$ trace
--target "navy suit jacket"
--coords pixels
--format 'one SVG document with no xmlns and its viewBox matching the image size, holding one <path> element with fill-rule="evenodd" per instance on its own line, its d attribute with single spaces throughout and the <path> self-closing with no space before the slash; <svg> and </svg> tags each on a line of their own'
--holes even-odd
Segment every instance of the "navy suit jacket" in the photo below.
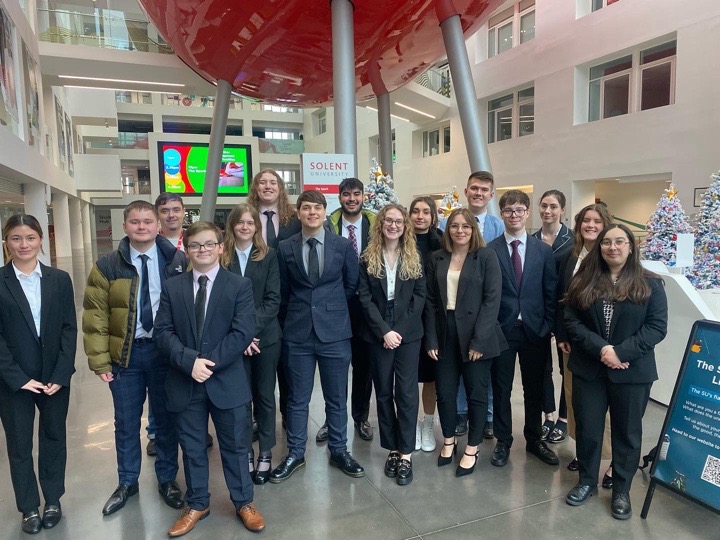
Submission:
<svg viewBox="0 0 720 540">
<path fill-rule="evenodd" d="M 214 361 L 213 375 L 204 382 L 209 399 L 219 409 L 229 409 L 250 403 L 251 393 L 243 362 L 243 354 L 255 336 L 255 320 L 256 316 L 250 280 L 220 268 L 210 294 L 203 329 L 202 342 L 198 343 L 194 306 L 193 273 L 188 272 L 167 280 L 161 294 L 160 305 L 154 323 L 155 341 L 163 356 L 169 360 L 170 366 L 166 381 L 167 407 L 170 412 L 183 412 L 190 402 L 195 384 L 199 384 L 191 376 L 194 363 L 198 356 Z"/>
<path fill-rule="evenodd" d="M 555 262 L 552 249 L 541 241 L 528 234 L 523 272 L 520 287 L 517 287 L 513 267 L 504 234 L 487 244 L 497 253 L 502 273 L 502 293 L 498 319 L 502 329 L 506 336 L 510 334 L 520 314 L 528 337 L 533 342 L 539 342 L 548 337 L 553 330 L 555 321 L 557 279 Z"/>
<path fill-rule="evenodd" d="M 330 343 L 352 338 L 352 333 L 348 305 L 348 300 L 356 293 L 359 276 L 359 264 L 350 241 L 338 235 L 326 232 L 324 247 L 324 263 L 322 275 L 315 285 L 310 282 L 303 262 L 302 251 L 302 233 L 297 234 L 286 240 L 281 241 L 278 246 L 281 289 L 281 300 L 280 319 L 283 326 L 283 336 L 286 341 L 298 343 L 305 342 L 314 330 L 321 342 Z"/>
</svg>

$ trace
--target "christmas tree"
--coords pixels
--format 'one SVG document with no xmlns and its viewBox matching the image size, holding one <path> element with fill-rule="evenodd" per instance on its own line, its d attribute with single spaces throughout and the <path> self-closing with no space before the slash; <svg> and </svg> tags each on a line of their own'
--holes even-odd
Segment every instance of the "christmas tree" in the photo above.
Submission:
<svg viewBox="0 0 720 540">
<path fill-rule="evenodd" d="M 389 203 L 399 204 L 400 202 L 393 188 L 394 182 L 391 176 L 383 172 L 375 157 L 373 158 L 369 176 L 370 180 L 369 184 L 365 186 L 365 200 L 362 208 L 377 212 Z"/>
<path fill-rule="evenodd" d="M 702 197 L 702 202 L 697 221 L 697 229 L 695 241 L 695 253 L 694 260 L 695 264 L 688 278 L 697 289 L 703 289 L 720 288 L 720 173 L 716 173 L 711 176 L 711 184 Z"/>
<path fill-rule="evenodd" d="M 674 266 L 676 261 L 676 248 L 677 234 L 684 233 L 692 233 L 692 227 L 688 216 L 683 209 L 674 184 L 671 184 L 665 191 L 657 205 L 656 209 L 651 215 L 646 225 L 646 236 L 640 247 L 642 257 L 647 260 L 660 261 L 669 266 Z"/>
<path fill-rule="evenodd" d="M 459 195 L 457 191 L 456 186 L 453 186 L 451 190 L 445 193 L 441 203 L 438 208 L 438 213 L 440 218 L 447 218 L 451 212 L 457 208 L 461 208 L 462 206 L 459 201 Z"/>
</svg>

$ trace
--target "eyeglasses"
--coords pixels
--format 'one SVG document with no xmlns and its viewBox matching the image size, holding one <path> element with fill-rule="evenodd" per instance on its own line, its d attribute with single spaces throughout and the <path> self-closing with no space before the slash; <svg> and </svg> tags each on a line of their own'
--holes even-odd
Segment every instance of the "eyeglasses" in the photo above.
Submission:
<svg viewBox="0 0 720 540">
<path fill-rule="evenodd" d="M 506 208 L 501 211 L 501 212 L 503 216 L 508 217 L 515 215 L 519 217 L 520 217 L 524 216 L 527 211 L 527 208 Z"/>
<path fill-rule="evenodd" d="M 459 224 L 455 223 L 451 225 L 450 224 L 449 228 L 451 231 L 456 232 L 461 230 L 464 232 L 468 232 L 472 230 L 474 226 L 467 224 Z"/>
<path fill-rule="evenodd" d="M 605 248 L 609 248 L 614 245 L 620 249 L 626 245 L 630 245 L 630 240 L 621 237 L 614 240 L 608 238 L 604 239 L 600 242 L 601 247 Z"/>
<path fill-rule="evenodd" d="M 209 251 L 215 248 L 220 243 L 218 242 L 209 241 L 201 244 L 194 242 L 187 245 L 188 251 L 195 252 L 201 251 L 202 248 L 205 248 L 206 251 Z"/>
<path fill-rule="evenodd" d="M 389 227 L 393 225 L 394 225 L 399 228 L 403 226 L 404 226 L 404 221 L 405 220 L 401 219 L 394 220 L 390 218 L 384 218 L 383 220 L 384 224 L 388 226 Z"/>
</svg>

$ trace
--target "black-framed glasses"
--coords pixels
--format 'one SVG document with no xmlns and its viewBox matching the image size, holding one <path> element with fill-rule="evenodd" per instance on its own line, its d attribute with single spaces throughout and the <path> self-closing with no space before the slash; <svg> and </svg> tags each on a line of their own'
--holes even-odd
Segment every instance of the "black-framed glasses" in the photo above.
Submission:
<svg viewBox="0 0 720 540">
<path fill-rule="evenodd" d="M 527 211 L 527 208 L 504 208 L 501 212 L 503 216 L 508 217 L 515 215 L 519 217 L 521 217 L 525 215 Z"/>
<path fill-rule="evenodd" d="M 218 242 L 209 241 L 204 243 L 199 243 L 195 242 L 191 243 L 187 246 L 188 251 L 196 252 L 201 250 L 203 247 L 207 251 L 213 250 L 220 243 Z"/>
</svg>

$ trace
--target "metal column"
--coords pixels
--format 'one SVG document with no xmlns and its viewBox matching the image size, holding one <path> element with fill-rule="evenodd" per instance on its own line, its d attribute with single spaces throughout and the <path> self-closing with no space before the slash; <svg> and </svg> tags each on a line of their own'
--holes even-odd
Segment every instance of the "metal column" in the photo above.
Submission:
<svg viewBox="0 0 720 540">
<path fill-rule="evenodd" d="M 228 81 L 218 80 L 209 144 L 207 168 L 201 204 L 200 215 L 200 220 L 213 222 L 217 200 L 220 168 L 229 112 L 229 104 L 232 86 Z M 245 175 L 249 175 L 249 171 L 244 171 Z"/>
<path fill-rule="evenodd" d="M 390 110 L 390 97 L 388 92 L 377 96 L 378 110 L 379 144 L 379 160 L 381 164 L 383 172 L 393 177 L 392 140 L 392 132 Z"/>
<path fill-rule="evenodd" d="M 350 0 L 331 0 L 332 30 L 333 83 L 334 103 L 334 123 L 335 153 L 350 154 L 354 156 L 355 170 L 350 172 L 352 176 L 357 176 L 357 129 L 355 103 L 355 75 L 353 5 Z"/>
</svg>

